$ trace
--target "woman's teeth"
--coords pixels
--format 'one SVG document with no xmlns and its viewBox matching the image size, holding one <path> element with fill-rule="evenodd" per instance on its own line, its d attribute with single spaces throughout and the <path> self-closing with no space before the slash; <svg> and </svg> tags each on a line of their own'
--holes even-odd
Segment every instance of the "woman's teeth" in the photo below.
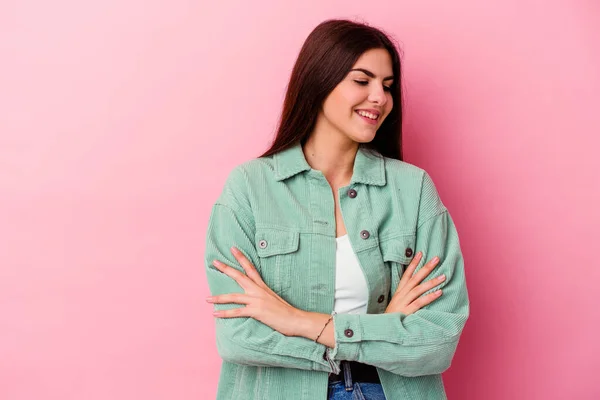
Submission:
<svg viewBox="0 0 600 400">
<path fill-rule="evenodd" d="M 377 119 L 377 116 L 374 115 L 368 112 L 362 111 L 357 111 L 358 114 L 365 117 L 375 120 Z"/>
</svg>

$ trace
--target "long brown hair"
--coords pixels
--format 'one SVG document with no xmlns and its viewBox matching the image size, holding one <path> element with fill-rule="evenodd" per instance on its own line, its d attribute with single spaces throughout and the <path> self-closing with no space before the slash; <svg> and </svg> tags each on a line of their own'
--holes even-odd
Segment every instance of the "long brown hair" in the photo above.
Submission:
<svg viewBox="0 0 600 400">
<path fill-rule="evenodd" d="M 368 50 L 378 48 L 387 50 L 391 56 L 394 79 L 391 91 L 393 107 L 389 114 L 377 131 L 373 140 L 363 145 L 374 150 L 387 157 L 402 160 L 402 114 L 401 67 L 399 54 L 391 39 L 382 31 L 368 25 L 347 20 L 331 19 L 321 23 L 309 34 L 300 51 L 291 74 L 276 135 L 269 149 L 259 157 L 265 157 L 286 149 L 301 141 L 303 145 L 314 128 L 319 111 L 325 99 L 345 77 L 362 54 Z"/>
</svg>

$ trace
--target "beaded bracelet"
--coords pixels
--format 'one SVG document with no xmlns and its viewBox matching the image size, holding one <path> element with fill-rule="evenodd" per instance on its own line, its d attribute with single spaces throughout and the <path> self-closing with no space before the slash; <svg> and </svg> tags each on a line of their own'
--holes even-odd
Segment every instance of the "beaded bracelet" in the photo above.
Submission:
<svg viewBox="0 0 600 400">
<path fill-rule="evenodd" d="M 316 343 L 318 339 L 324 331 L 329 322 L 332 320 L 333 316 L 334 315 L 331 315 L 327 322 L 325 324 L 321 331 L 317 337 L 314 341 Z"/>
</svg>

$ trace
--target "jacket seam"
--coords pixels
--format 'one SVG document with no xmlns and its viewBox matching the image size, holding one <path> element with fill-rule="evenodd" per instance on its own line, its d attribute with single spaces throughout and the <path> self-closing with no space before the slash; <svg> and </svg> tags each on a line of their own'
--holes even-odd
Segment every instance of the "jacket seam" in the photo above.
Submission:
<svg viewBox="0 0 600 400">
<path fill-rule="evenodd" d="M 437 217 L 438 216 L 448 212 L 447 208 L 444 207 L 443 209 L 426 218 L 425 220 L 418 225 L 417 230 L 422 226 L 431 220 Z"/>
<path fill-rule="evenodd" d="M 220 202 L 216 202 L 215 205 L 218 205 L 228 209 L 229 210 L 238 218 L 242 220 L 248 227 L 251 227 L 255 224 L 248 219 L 247 219 L 244 214 L 239 207 L 234 207 L 224 203 Z"/>
</svg>

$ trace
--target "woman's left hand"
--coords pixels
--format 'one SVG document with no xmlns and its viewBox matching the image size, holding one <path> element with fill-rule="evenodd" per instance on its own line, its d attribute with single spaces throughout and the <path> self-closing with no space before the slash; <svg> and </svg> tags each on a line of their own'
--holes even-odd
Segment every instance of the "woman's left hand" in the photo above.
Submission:
<svg viewBox="0 0 600 400">
<path fill-rule="evenodd" d="M 244 304 L 244 307 L 226 310 L 214 311 L 213 316 L 220 318 L 251 317 L 257 320 L 287 336 L 295 336 L 294 327 L 298 325 L 301 311 L 288 303 L 280 297 L 265 284 L 255 266 L 236 248 L 232 247 L 231 252 L 244 270 L 245 274 L 240 271 L 217 260 L 213 260 L 213 265 L 221 272 L 232 278 L 241 286 L 245 293 L 236 293 L 217 295 L 206 299 L 208 303 L 224 304 L 229 303 Z"/>
</svg>

